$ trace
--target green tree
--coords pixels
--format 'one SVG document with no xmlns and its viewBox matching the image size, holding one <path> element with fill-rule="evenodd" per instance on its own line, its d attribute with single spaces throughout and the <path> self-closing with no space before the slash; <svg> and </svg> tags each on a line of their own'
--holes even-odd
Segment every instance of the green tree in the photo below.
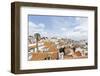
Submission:
<svg viewBox="0 0 100 76">
<path fill-rule="evenodd" d="M 35 33 L 34 36 L 36 40 L 36 45 L 37 51 L 39 51 L 38 48 L 38 41 L 39 41 L 41 37 L 39 33 Z"/>
</svg>

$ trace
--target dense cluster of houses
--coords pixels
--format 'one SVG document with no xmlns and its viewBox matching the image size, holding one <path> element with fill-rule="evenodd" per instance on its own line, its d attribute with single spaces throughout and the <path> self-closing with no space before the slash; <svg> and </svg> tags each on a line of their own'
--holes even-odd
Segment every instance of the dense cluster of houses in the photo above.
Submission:
<svg viewBox="0 0 100 76">
<path fill-rule="evenodd" d="M 37 51 L 36 41 L 34 37 L 33 36 L 29 36 L 28 39 L 28 45 L 29 43 L 28 48 L 28 59 L 31 60 L 39 60 L 54 59 L 63 59 L 72 58 L 70 59 L 75 58 L 87 58 L 88 56 L 88 44 L 87 40 L 82 40 L 78 41 L 66 38 L 62 38 L 52 37 L 50 38 L 46 37 L 42 37 L 38 42 L 38 49 Z M 62 52 L 59 51 L 63 50 L 62 51 Z"/>
</svg>

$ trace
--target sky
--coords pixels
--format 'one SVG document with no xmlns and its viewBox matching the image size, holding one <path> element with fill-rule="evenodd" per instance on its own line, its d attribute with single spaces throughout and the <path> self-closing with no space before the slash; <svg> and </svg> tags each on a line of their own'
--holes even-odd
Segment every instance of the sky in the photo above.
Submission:
<svg viewBox="0 0 100 76">
<path fill-rule="evenodd" d="M 29 35 L 34 36 L 34 33 L 41 33 L 39 34 L 43 37 L 59 37 L 66 38 L 70 38 L 74 40 L 80 40 L 87 39 L 88 37 L 88 17 L 71 16 L 51 16 L 35 15 L 29 15 L 28 18 L 29 34 Z"/>
</svg>

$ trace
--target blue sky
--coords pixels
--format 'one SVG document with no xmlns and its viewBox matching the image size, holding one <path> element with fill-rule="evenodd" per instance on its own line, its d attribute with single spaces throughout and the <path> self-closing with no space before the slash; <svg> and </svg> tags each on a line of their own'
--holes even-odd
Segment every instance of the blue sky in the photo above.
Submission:
<svg viewBox="0 0 100 76">
<path fill-rule="evenodd" d="M 41 34 L 41 36 L 54 37 L 60 37 L 67 38 L 65 37 L 70 38 L 76 40 L 87 39 L 88 35 L 88 18 L 86 17 L 70 16 L 45 16 L 39 15 L 41 16 L 36 15 L 38 16 L 34 15 L 29 15 L 28 18 L 29 31 L 29 35 L 32 35 L 33 37 L 34 33 L 38 33 L 37 32 Z"/>
</svg>

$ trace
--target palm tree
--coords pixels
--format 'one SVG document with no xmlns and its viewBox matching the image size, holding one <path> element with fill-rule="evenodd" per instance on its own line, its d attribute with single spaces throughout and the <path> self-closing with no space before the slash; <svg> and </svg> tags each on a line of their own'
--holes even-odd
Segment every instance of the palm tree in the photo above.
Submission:
<svg viewBox="0 0 100 76">
<path fill-rule="evenodd" d="M 34 36 L 36 40 L 36 45 L 37 51 L 39 51 L 38 48 L 38 41 L 39 41 L 41 37 L 39 33 L 35 33 Z"/>
</svg>

